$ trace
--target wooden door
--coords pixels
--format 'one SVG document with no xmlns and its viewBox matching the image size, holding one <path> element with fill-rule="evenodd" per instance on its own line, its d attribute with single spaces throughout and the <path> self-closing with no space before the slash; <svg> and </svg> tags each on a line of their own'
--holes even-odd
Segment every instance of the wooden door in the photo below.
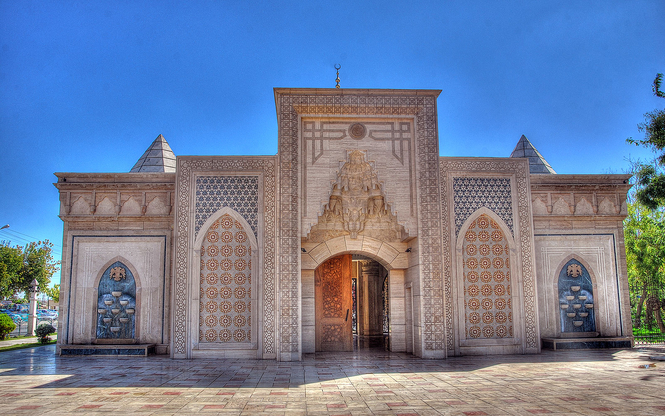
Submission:
<svg viewBox="0 0 665 416">
<path fill-rule="evenodd" d="M 352 254 L 338 256 L 326 261 L 315 270 L 315 287 L 316 351 L 353 351 L 352 316 L 351 266 L 352 260 Z"/>
</svg>

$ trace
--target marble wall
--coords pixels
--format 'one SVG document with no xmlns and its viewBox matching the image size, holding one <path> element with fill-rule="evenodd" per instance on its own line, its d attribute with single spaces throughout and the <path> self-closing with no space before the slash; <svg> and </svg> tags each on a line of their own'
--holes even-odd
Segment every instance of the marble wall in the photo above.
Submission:
<svg viewBox="0 0 665 416">
<path fill-rule="evenodd" d="M 590 334 L 606 337 L 630 337 L 632 333 L 623 231 L 623 220 L 626 214 L 626 195 L 631 186 L 628 182 L 630 175 L 560 175 L 532 175 L 532 192 L 536 266 L 538 278 L 539 318 L 542 337 L 558 338 L 571 336 L 570 332 L 562 334 L 560 297 L 558 285 L 562 268 L 572 260 L 579 262 L 589 274 L 593 289 L 595 328 Z"/>
<path fill-rule="evenodd" d="M 101 280 L 113 264 L 122 264 L 134 280 L 134 314 L 127 315 L 124 306 L 119 303 L 123 298 L 113 299 L 118 309 L 123 309 L 120 317 L 134 321 L 134 332 L 131 340 L 127 338 L 122 342 L 155 343 L 157 353 L 167 354 L 171 337 L 171 308 L 170 303 L 172 232 L 175 175 L 166 173 L 57 173 L 58 181 L 56 185 L 60 194 L 60 217 L 64 222 L 61 282 L 60 317 L 58 324 L 58 347 L 63 344 L 85 344 L 106 342 L 97 333 L 99 315 L 99 289 L 109 286 Z M 132 333 L 124 333 L 125 338 Z"/>
<path fill-rule="evenodd" d="M 178 156 L 176 173 L 57 173 L 61 217 L 64 222 L 61 311 L 58 345 L 98 342 L 100 278 L 112 264 L 123 263 L 136 281 L 134 342 L 158 343 L 158 350 L 175 358 L 230 357 L 295 360 L 314 350 L 314 269 L 326 259 L 345 253 L 360 254 L 380 262 L 389 273 L 391 349 L 429 358 L 444 358 L 452 354 L 539 353 L 542 337 L 560 337 L 573 332 L 606 336 L 629 336 L 631 330 L 622 221 L 626 214 L 627 175 L 530 175 L 526 158 L 440 158 L 436 102 L 440 90 L 280 89 L 275 90 L 279 150 L 277 156 Z M 203 300 L 219 294 L 221 274 L 213 284 L 209 250 L 227 249 L 208 239 L 211 229 L 228 214 L 247 236 L 251 283 L 234 283 L 232 292 L 241 287 L 250 294 L 251 313 L 208 313 Z M 562 323 L 562 295 L 559 286 L 561 270 L 573 260 L 587 270 L 593 302 L 593 326 L 581 325 L 584 331 L 568 331 Z M 468 237 L 468 230 L 479 228 L 481 221 L 502 234 L 487 247 Z M 493 282 L 476 281 L 473 272 L 487 259 Z M 484 316 L 473 307 L 484 290 L 494 306 Z M 230 339 L 220 322 L 227 314 L 235 326 Z M 496 301 L 507 301 L 503 310 L 496 309 Z M 501 282 L 494 276 L 497 272 L 505 273 Z"/>
<path fill-rule="evenodd" d="M 124 235 L 119 236 L 107 233 L 72 232 L 69 236 L 71 240 L 71 269 L 64 271 L 61 282 L 63 297 L 61 301 L 61 317 L 58 330 L 63 343 L 74 344 L 98 343 L 97 328 L 99 313 L 98 299 L 100 282 L 108 268 L 118 262 L 127 267 L 135 281 L 135 333 L 133 338 L 136 343 L 152 343 L 163 345 L 168 343 L 169 336 L 168 307 L 166 303 L 167 295 L 167 271 L 165 267 L 167 256 L 166 250 L 168 242 L 167 236 Z"/>
</svg>

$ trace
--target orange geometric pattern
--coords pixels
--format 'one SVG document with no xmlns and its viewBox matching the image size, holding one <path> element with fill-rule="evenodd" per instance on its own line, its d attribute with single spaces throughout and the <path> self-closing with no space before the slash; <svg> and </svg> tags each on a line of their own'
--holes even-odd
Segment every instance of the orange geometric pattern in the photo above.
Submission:
<svg viewBox="0 0 665 416">
<path fill-rule="evenodd" d="M 465 333 L 467 339 L 497 339 L 513 337 L 513 329 L 510 272 L 510 256 L 509 247 L 504 234 L 497 223 L 488 216 L 483 214 L 478 217 L 470 226 L 464 236 L 462 255 L 463 263 L 465 311 Z"/>
<path fill-rule="evenodd" d="M 236 343 L 251 341 L 251 328 L 252 268 L 251 259 L 252 249 L 246 232 L 241 223 L 233 219 L 229 214 L 225 214 L 212 224 L 208 230 L 201 248 L 199 342 Z"/>
</svg>

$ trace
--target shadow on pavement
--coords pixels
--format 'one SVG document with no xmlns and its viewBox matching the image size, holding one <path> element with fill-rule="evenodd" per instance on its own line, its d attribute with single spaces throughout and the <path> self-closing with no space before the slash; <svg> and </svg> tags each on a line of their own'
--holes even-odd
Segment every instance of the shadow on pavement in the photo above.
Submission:
<svg viewBox="0 0 665 416">
<path fill-rule="evenodd" d="M 448 377 L 457 378 L 476 372 L 490 372 L 496 377 L 520 377 L 520 372 L 527 372 L 533 377 L 552 377 L 558 371 L 568 371 L 571 363 L 578 363 L 575 368 L 580 370 L 617 360 L 617 354 L 632 353 L 638 359 L 649 360 L 649 355 L 665 353 L 665 348 L 642 348 L 630 350 L 596 350 L 548 351 L 535 355 L 513 355 L 450 357 L 443 360 L 424 360 L 405 354 L 374 350 L 366 350 L 349 353 L 326 353 L 304 354 L 302 362 L 278 362 L 271 360 L 202 359 L 190 360 L 173 360 L 166 356 L 132 357 L 109 357 L 105 356 L 55 357 L 55 345 L 46 346 L 0 353 L 0 381 L 9 382 L 13 376 L 50 375 L 49 380 L 35 388 L 154 387 L 172 388 L 177 387 L 260 388 L 297 387 L 305 384 L 332 382 L 371 375 L 391 375 L 398 377 L 402 373 L 414 376 L 420 374 L 440 379 Z"/>
</svg>

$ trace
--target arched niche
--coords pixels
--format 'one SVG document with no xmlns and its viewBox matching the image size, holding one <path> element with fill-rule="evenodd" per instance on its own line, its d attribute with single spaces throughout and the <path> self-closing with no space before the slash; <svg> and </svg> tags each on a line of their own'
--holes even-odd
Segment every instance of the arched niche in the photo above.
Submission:
<svg viewBox="0 0 665 416">
<path fill-rule="evenodd" d="M 115 258 L 106 264 L 98 281 L 97 290 L 97 299 L 95 339 L 100 343 L 131 343 L 138 339 L 137 323 L 138 309 L 137 295 L 139 291 L 137 287 L 137 280 L 134 270 L 125 259 Z"/>
<path fill-rule="evenodd" d="M 225 207 L 210 217 L 202 227 L 195 244 L 199 267 L 198 278 L 198 305 L 196 319 L 198 323 L 195 337 L 192 341 L 194 349 L 205 350 L 223 349 L 256 350 L 258 346 L 260 323 L 257 318 L 259 305 L 258 280 L 259 275 L 258 246 L 256 238 L 248 222 L 235 210 Z"/>
<path fill-rule="evenodd" d="M 520 353 L 523 336 L 521 287 L 515 247 L 515 241 L 506 223 L 490 209 L 482 207 L 469 216 L 460 229 L 456 244 L 456 266 L 457 274 L 454 291 L 457 297 L 456 320 L 458 324 L 457 334 L 459 342 L 460 353 L 479 354 Z"/>
<path fill-rule="evenodd" d="M 590 273 L 586 266 L 578 258 L 572 257 L 559 270 L 557 289 L 558 291 L 558 300 L 559 318 L 560 329 L 563 337 L 568 333 L 581 333 L 596 332 L 595 312 L 596 306 L 594 298 L 593 283 Z"/>
</svg>

